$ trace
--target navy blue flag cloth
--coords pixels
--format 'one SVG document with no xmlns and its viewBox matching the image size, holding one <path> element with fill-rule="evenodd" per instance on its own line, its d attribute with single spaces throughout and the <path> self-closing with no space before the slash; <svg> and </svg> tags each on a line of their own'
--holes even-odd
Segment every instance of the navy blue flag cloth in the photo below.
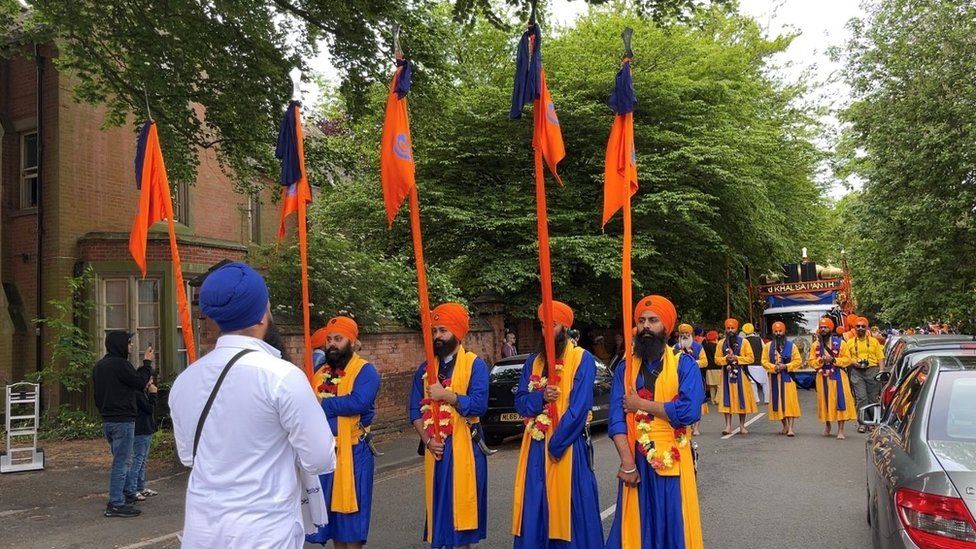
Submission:
<svg viewBox="0 0 976 549">
<path fill-rule="evenodd" d="M 412 72 L 412 64 L 406 59 L 398 59 L 396 62 L 397 67 L 402 67 L 402 69 L 397 77 L 394 91 L 397 95 L 398 99 L 401 99 L 408 94 L 411 86 Z"/>
<path fill-rule="evenodd" d="M 148 135 L 153 122 L 148 120 L 141 128 L 137 141 L 137 149 L 135 159 L 135 176 L 137 187 L 140 191 L 142 187 L 143 169 L 147 144 Z"/>
<path fill-rule="evenodd" d="M 280 185 L 287 187 L 298 182 L 302 176 L 296 130 L 296 116 L 295 112 L 299 105 L 298 101 L 291 101 L 284 115 L 280 125 L 275 155 L 281 162 L 280 179 Z"/>
<path fill-rule="evenodd" d="M 627 114 L 633 112 L 637 102 L 632 77 L 630 63 L 630 59 L 625 59 L 615 78 L 615 86 L 612 93 L 609 98 L 608 103 L 617 115 Z"/>
<path fill-rule="evenodd" d="M 522 36 L 518 46 L 516 62 L 516 69 L 510 114 L 510 118 L 515 119 L 520 118 L 525 105 L 533 102 L 539 98 L 541 90 L 541 68 L 542 64 L 541 51 L 541 33 L 538 24 L 533 23 L 530 27 Z"/>
</svg>

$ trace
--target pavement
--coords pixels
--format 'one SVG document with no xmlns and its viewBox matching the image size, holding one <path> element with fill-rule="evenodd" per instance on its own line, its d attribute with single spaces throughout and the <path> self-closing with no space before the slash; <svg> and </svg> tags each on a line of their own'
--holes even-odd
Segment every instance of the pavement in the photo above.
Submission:
<svg viewBox="0 0 976 549">
<path fill-rule="evenodd" d="M 759 413 L 750 417 L 749 434 L 721 437 L 722 417 L 713 410 L 703 418 L 703 435 L 694 439 L 700 446 L 699 491 L 705 547 L 770 548 L 870 548 L 870 532 L 865 520 L 864 438 L 849 427 L 847 441 L 821 437 L 822 425 L 816 421 L 815 393 L 801 390 L 800 399 L 805 415 L 797 421 L 798 437 L 790 439 L 778 434 L 780 423 L 767 420 L 762 404 Z M 102 518 L 106 472 L 81 465 L 0 477 L 0 547 L 23 548 L 176 548 L 182 523 L 186 473 L 177 469 L 150 477 L 149 485 L 161 494 L 139 504 L 145 514 L 133 519 Z M 426 548 L 421 539 L 424 520 L 422 461 L 416 453 L 416 439 L 408 436 L 380 444 L 384 456 L 377 458 L 372 519 L 369 546 L 381 548 Z M 512 492 L 519 442 L 511 439 L 497 447 L 499 452 L 489 458 L 489 536 L 479 547 L 495 548 L 512 547 L 510 532 Z M 605 531 L 612 520 L 617 487 L 614 474 L 620 462 L 604 430 L 595 431 L 595 465 Z"/>
</svg>

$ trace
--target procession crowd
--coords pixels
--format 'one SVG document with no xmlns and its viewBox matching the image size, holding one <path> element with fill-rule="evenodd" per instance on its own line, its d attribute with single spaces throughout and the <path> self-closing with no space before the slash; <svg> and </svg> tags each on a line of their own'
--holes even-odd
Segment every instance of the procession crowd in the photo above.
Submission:
<svg viewBox="0 0 976 549">
<path fill-rule="evenodd" d="M 562 547 L 703 547 L 697 490 L 695 444 L 699 421 L 712 404 L 725 416 L 725 434 L 731 433 L 733 416 L 739 416 L 738 434 L 746 436 L 745 416 L 757 411 L 756 381 L 768 400 L 768 419 L 782 422 L 782 433 L 791 438 L 801 412 L 793 373 L 804 365 L 816 370 L 817 414 L 828 436 L 835 421 L 839 440 L 844 438 L 844 423 L 856 419 L 855 399 L 877 399 L 877 385 L 865 383 L 882 359 L 881 343 L 871 335 L 867 319 L 852 316 L 850 331 L 838 335 L 831 319 L 824 316 L 808 353 L 787 338 L 784 324 L 773 324 L 771 341 L 762 342 L 750 327 L 728 318 L 723 336 L 677 323 L 679 314 L 668 298 L 652 294 L 634 304 L 632 349 L 614 364 L 608 432 L 619 457 L 615 513 L 609 535 L 604 538 L 589 429 L 596 369 L 594 354 L 576 345 L 572 307 L 553 301 L 553 360 L 547 362 L 544 344 L 524 362 L 514 404 L 525 422 L 512 494 L 511 536 L 515 548 Z M 375 453 L 370 434 L 381 377 L 377 368 L 358 352 L 359 328 L 353 318 L 337 315 L 313 335 L 315 369 L 311 384 L 303 371 L 282 358 L 264 279 L 246 264 L 230 262 L 207 276 L 199 296 L 201 311 L 221 328 L 216 348 L 179 374 L 168 397 L 179 458 L 192 469 L 187 485 L 183 547 L 301 547 L 305 541 L 342 548 L 363 546 L 369 534 Z M 431 310 L 436 377 L 431 377 L 421 356 L 406 403 L 424 461 L 426 521 L 416 531 L 433 548 L 474 546 L 487 537 L 488 452 L 478 420 L 488 407 L 489 365 L 463 346 L 470 319 L 463 305 L 447 302 Z M 128 334 L 114 331 L 106 338 L 109 355 L 95 366 L 95 389 L 114 456 L 106 516 L 133 516 L 139 513 L 132 505 L 144 491 L 138 471 L 131 471 L 132 439 L 117 434 L 139 408 L 127 400 L 149 384 L 151 353 L 138 371 L 125 360 Z"/>
</svg>

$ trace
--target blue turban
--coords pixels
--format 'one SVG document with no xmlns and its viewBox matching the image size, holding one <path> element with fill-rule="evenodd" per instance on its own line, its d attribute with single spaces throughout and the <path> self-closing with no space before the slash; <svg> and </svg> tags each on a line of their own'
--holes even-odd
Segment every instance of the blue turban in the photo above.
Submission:
<svg viewBox="0 0 976 549">
<path fill-rule="evenodd" d="M 237 331 L 258 324 L 263 318 L 269 303 L 269 293 L 265 282 L 261 275 L 248 265 L 240 262 L 235 262 L 224 265 L 207 276 L 200 291 L 199 301 L 201 312 L 216 322 L 222 332 Z"/>
</svg>

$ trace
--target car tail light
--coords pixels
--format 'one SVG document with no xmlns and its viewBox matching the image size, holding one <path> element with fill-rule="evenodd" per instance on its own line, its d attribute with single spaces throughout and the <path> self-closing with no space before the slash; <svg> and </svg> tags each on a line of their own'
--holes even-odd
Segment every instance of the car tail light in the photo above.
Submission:
<svg viewBox="0 0 976 549">
<path fill-rule="evenodd" d="M 895 494 L 895 502 L 899 517 L 910 538 L 922 549 L 976 549 L 976 523 L 962 499 L 921 492 L 901 487 Z"/>
</svg>

